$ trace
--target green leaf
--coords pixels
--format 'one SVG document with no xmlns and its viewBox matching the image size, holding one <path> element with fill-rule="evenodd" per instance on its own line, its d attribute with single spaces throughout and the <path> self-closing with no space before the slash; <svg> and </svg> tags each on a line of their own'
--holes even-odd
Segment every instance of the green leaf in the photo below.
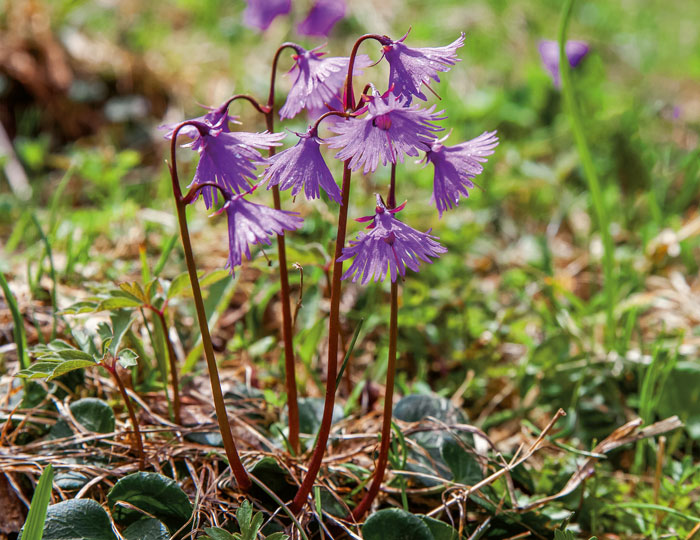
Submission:
<svg viewBox="0 0 700 540">
<path fill-rule="evenodd" d="M 113 532 L 109 516 L 97 502 L 91 499 L 71 499 L 48 507 L 47 516 L 41 540 L 117 540 Z M 27 537 L 25 540 L 34 540 Z"/>
<path fill-rule="evenodd" d="M 121 345 L 121 343 L 126 333 L 133 322 L 132 313 L 125 310 L 120 310 L 110 314 L 110 318 L 112 323 L 112 330 L 113 338 L 109 345 L 109 350 L 112 356 L 116 357 Z"/>
<path fill-rule="evenodd" d="M 145 304 L 149 303 L 149 299 L 138 282 L 125 282 L 119 284 L 119 289 L 128 295 L 138 300 L 142 303 Z"/>
<path fill-rule="evenodd" d="M 136 352 L 130 349 L 122 349 L 118 354 L 118 361 L 121 366 L 125 368 L 135 367 L 138 363 L 137 361 L 139 357 Z"/>
<path fill-rule="evenodd" d="M 187 271 L 176 276 L 172 281 L 168 290 L 167 294 L 167 298 L 171 299 L 177 296 L 190 286 L 189 275 Z"/>
<path fill-rule="evenodd" d="M 96 311 L 111 311 L 126 308 L 140 307 L 143 304 L 137 299 L 124 296 L 112 297 L 101 301 L 95 310 Z"/>
<path fill-rule="evenodd" d="M 28 515 L 23 530 L 22 537 L 26 540 L 41 540 L 45 522 L 52 489 L 53 477 L 53 467 L 49 463 L 42 473 L 32 499 Z"/>
<path fill-rule="evenodd" d="M 433 536 L 428 526 L 418 517 L 401 509 L 395 508 L 391 508 L 378 511 L 370 516 L 365 522 L 362 528 L 362 537 L 366 540 L 433 540 Z"/>
<path fill-rule="evenodd" d="M 208 535 L 200 540 L 235 540 L 235 538 L 232 534 L 225 530 L 217 527 L 211 528 L 205 528 L 204 531 Z"/>
<path fill-rule="evenodd" d="M 407 422 L 416 422 L 428 416 L 433 417 L 447 424 L 466 423 L 468 420 L 464 412 L 456 407 L 448 400 L 436 395 L 415 394 L 404 397 L 395 404 L 393 411 L 393 416 L 398 419 Z"/>
<path fill-rule="evenodd" d="M 324 398 L 300 398 L 298 401 L 300 432 L 306 434 L 315 435 L 320 426 L 324 407 Z M 344 416 L 342 408 L 336 404 L 333 410 L 332 423 L 335 423 L 343 419 Z"/>
<path fill-rule="evenodd" d="M 115 418 L 113 410 L 105 401 L 95 398 L 83 398 L 71 404 L 70 409 L 77 422 L 90 431 L 100 433 L 110 433 L 114 431 L 115 427 Z"/>
<path fill-rule="evenodd" d="M 5 278 L 4 274 L 0 273 L 0 286 L 2 289 L 5 297 L 6 303 L 10 309 L 13 321 L 13 334 L 16 345 L 20 367 L 27 369 L 29 365 L 29 358 L 27 352 L 27 340 L 24 326 L 24 322 L 20 312 L 15 298 Z"/>
<path fill-rule="evenodd" d="M 43 378 L 51 380 L 71 371 L 79 369 L 99 365 L 94 359 L 86 360 L 68 360 L 64 361 L 57 359 L 51 359 L 45 360 L 43 358 L 31 365 L 29 369 L 23 370 L 16 374 L 18 377 L 32 379 Z"/>
<path fill-rule="evenodd" d="M 474 454 L 463 447 L 455 438 L 450 438 L 445 440 L 441 448 L 441 453 L 442 457 L 452 473 L 454 481 L 471 486 L 483 479 L 483 475 L 481 467 Z"/>
<path fill-rule="evenodd" d="M 275 532 L 271 534 L 266 536 L 266 540 L 288 540 L 289 536 L 281 532 Z"/>
<path fill-rule="evenodd" d="M 90 313 L 98 311 L 99 302 L 92 300 L 85 300 L 77 302 L 66 308 L 60 311 L 59 314 L 79 314 Z"/>
<path fill-rule="evenodd" d="M 574 533 L 570 531 L 566 530 L 567 531 L 561 531 L 560 529 L 556 529 L 554 532 L 554 540 L 576 540 L 576 537 Z"/>
<path fill-rule="evenodd" d="M 54 482 L 56 486 L 65 491 L 77 491 L 83 487 L 89 480 L 87 476 L 79 472 L 70 470 L 68 471 L 64 471 L 56 474 Z M 54 426 L 58 424 L 58 422 Z"/>
<path fill-rule="evenodd" d="M 434 539 L 435 540 L 457 540 L 459 537 L 458 531 L 453 527 L 447 523 L 440 521 L 428 516 L 418 515 L 418 516 L 428 527 Z"/>
<path fill-rule="evenodd" d="M 108 504 L 113 517 L 118 523 L 128 525 L 138 520 L 143 514 L 134 509 L 118 505 L 119 501 L 123 501 L 161 520 L 168 528 L 172 534 L 185 524 L 192 514 L 192 506 L 188 497 L 176 483 L 175 481 L 157 473 L 137 472 L 120 479 L 108 493 Z"/>
<path fill-rule="evenodd" d="M 230 277 L 231 275 L 229 270 L 224 270 L 222 269 L 213 271 L 200 278 L 200 287 L 204 288 L 209 286 L 222 280 Z"/>
<path fill-rule="evenodd" d="M 169 540 L 170 536 L 167 528 L 159 520 L 152 518 L 145 518 L 137 521 L 126 528 L 122 534 L 125 540 Z"/>
</svg>

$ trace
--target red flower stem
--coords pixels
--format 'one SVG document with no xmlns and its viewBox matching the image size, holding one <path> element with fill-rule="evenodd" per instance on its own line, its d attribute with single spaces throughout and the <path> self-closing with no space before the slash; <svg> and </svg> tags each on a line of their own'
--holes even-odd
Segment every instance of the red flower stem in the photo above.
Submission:
<svg viewBox="0 0 700 540">
<path fill-rule="evenodd" d="M 326 389 L 323 414 L 318 432 L 315 450 L 309 463 L 307 473 L 289 508 L 295 514 L 301 510 L 307 499 L 320 468 L 331 429 L 333 410 L 335 403 L 336 383 L 338 364 L 338 351 L 340 327 L 339 314 L 341 291 L 341 279 L 343 262 L 339 261 L 345 241 L 350 187 L 351 172 L 348 160 L 344 162 L 342 188 L 342 203 L 339 210 L 338 228 L 333 263 L 328 339 L 328 355 Z"/>
<path fill-rule="evenodd" d="M 378 494 L 386 469 L 391 437 L 391 425 L 396 362 L 397 338 L 398 330 L 397 326 L 398 304 L 398 282 L 391 282 L 391 305 L 388 360 L 381 441 L 378 459 L 371 486 L 352 513 L 353 519 L 358 520 L 362 518 L 367 511 Z"/>
<path fill-rule="evenodd" d="M 171 340 L 163 311 L 150 306 L 159 318 L 164 334 L 168 351 L 168 356 L 171 375 L 171 382 L 173 394 L 173 410 L 175 423 L 179 425 L 181 424 L 181 406 L 179 389 L 178 370 L 175 351 Z"/>
<path fill-rule="evenodd" d="M 233 96 L 226 102 L 226 106 L 230 105 L 234 101 L 241 99 L 245 100 L 252 104 L 255 109 L 262 114 L 268 114 L 268 107 L 260 104 L 255 98 L 249 95 L 242 94 L 238 94 Z"/>
<path fill-rule="evenodd" d="M 131 423 L 133 428 L 139 455 L 139 471 L 143 471 L 145 468 L 145 459 L 143 441 L 134 409 L 133 405 L 117 372 L 114 363 L 114 358 L 112 366 L 103 365 L 112 376 L 116 383 L 129 414 Z"/>
<path fill-rule="evenodd" d="M 355 60 L 359 47 L 364 40 L 373 39 L 383 44 L 391 40 L 387 37 L 376 34 L 366 34 L 357 39 L 353 47 L 349 60 L 348 71 L 345 83 L 345 90 L 343 104 L 345 110 L 347 111 L 355 109 L 355 105 L 352 82 Z"/>
<path fill-rule="evenodd" d="M 391 167 L 390 185 L 389 190 L 387 201 L 387 208 L 392 209 L 396 208 L 396 197 L 395 193 L 396 187 L 396 164 L 392 162 Z"/>
<path fill-rule="evenodd" d="M 177 170 L 176 155 L 176 141 L 179 130 L 188 124 L 197 127 L 196 123 L 187 121 L 180 124 L 173 132 L 171 142 L 171 164 L 170 168 L 172 184 L 176 205 L 181 237 L 194 298 L 197 316 L 210 379 L 217 420 L 228 460 L 239 489 L 246 491 L 253 485 L 239 457 L 228 420 L 216 362 L 200 287 L 186 219 L 186 205 L 180 188 Z"/>
<path fill-rule="evenodd" d="M 282 311 L 282 337 L 284 345 L 285 369 L 285 383 L 287 394 L 287 402 L 289 431 L 288 440 L 292 451 L 295 455 L 299 455 L 301 449 L 299 435 L 299 415 L 296 378 L 291 307 L 291 298 L 288 274 L 285 235 L 277 235 L 278 258 L 279 262 L 280 292 Z M 274 89 L 276 73 L 279 56 L 284 49 L 288 47 L 300 52 L 295 44 L 284 43 L 277 50 L 274 56 L 270 81 L 270 89 L 265 117 L 267 130 L 272 133 L 274 129 Z M 272 187 L 274 209 L 281 210 L 280 188 L 276 185 Z M 270 146 L 268 152 L 271 158 L 275 153 L 275 147 Z"/>
</svg>

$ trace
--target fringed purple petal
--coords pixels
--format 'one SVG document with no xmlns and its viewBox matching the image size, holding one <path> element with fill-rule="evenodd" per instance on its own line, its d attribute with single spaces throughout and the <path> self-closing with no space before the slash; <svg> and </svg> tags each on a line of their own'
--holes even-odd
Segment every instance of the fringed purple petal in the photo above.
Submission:
<svg viewBox="0 0 700 540">
<path fill-rule="evenodd" d="M 429 84 L 430 78 L 439 83 L 438 72 L 447 72 L 456 62 L 461 61 L 457 57 L 457 49 L 464 45 L 465 36 L 463 32 L 459 38 L 447 46 L 430 48 L 413 48 L 406 46 L 403 42 L 406 36 L 398 40 L 384 46 L 384 54 L 390 66 L 389 83 L 390 89 L 393 85 L 394 94 L 406 98 L 406 104 L 410 104 L 414 95 L 423 100 L 427 99 L 421 90 L 421 84 Z"/>
<path fill-rule="evenodd" d="M 338 135 L 327 140 L 330 148 L 342 148 L 335 157 L 343 161 L 350 159 L 350 169 L 356 170 L 363 166 L 363 174 L 376 170 L 380 160 L 382 164 L 403 162 L 404 155 L 417 156 L 419 151 L 426 151 L 430 140 L 434 139 L 434 133 L 443 129 L 432 122 L 444 119 L 441 115 L 442 111 L 434 114 L 435 105 L 428 109 L 423 109 L 418 106 L 405 107 L 402 98 L 389 94 L 385 97 L 375 95 L 369 103 L 367 115 L 360 118 L 349 118 L 344 121 L 336 123 L 330 127 Z"/>
<path fill-rule="evenodd" d="M 271 166 L 264 172 L 263 181 L 268 181 L 268 189 L 277 184 L 281 190 L 292 189 L 291 196 L 296 196 L 303 186 L 306 199 L 314 199 L 319 197 L 321 187 L 331 199 L 340 204 L 342 200 L 341 192 L 324 160 L 320 151 L 320 140 L 316 137 L 303 134 L 296 145 L 270 158 Z"/>
<path fill-rule="evenodd" d="M 432 199 L 435 203 L 441 218 L 444 211 L 458 205 L 460 196 L 469 197 L 468 188 L 474 188 L 472 179 L 483 171 L 482 163 L 487 161 L 486 156 L 492 155 L 499 142 L 495 131 L 487 132 L 469 141 L 451 147 L 443 146 L 440 141 L 435 141 L 431 146 L 431 150 L 425 154 L 428 162 L 433 163 L 435 172 L 434 181 L 434 187 Z"/>
</svg>

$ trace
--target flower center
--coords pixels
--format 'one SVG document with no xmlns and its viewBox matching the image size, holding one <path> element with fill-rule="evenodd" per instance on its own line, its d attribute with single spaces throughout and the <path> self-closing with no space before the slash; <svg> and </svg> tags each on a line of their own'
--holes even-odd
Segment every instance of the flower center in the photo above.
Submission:
<svg viewBox="0 0 700 540">
<path fill-rule="evenodd" d="M 382 130 L 387 131 L 389 130 L 392 124 L 391 118 L 389 113 L 386 113 L 377 117 L 372 120 L 372 125 Z"/>
</svg>

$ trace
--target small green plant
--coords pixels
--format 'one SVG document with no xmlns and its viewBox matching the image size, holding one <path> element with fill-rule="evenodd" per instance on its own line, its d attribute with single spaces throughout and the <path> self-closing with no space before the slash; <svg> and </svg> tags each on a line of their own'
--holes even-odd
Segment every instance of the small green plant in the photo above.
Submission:
<svg viewBox="0 0 700 540">
<path fill-rule="evenodd" d="M 259 534 L 264 522 L 264 517 L 262 512 L 254 512 L 251 503 L 246 499 L 239 507 L 236 512 L 236 520 L 239 526 L 240 532 L 231 533 L 221 528 L 216 527 L 204 529 L 207 535 L 200 540 L 256 540 L 261 537 L 267 540 L 287 540 L 289 536 L 281 532 L 275 532 L 263 537 Z"/>
<path fill-rule="evenodd" d="M 53 467 L 50 463 L 42 473 L 32 499 L 27 519 L 22 532 L 22 538 L 25 540 L 42 540 L 42 533 L 46 517 L 52 489 L 53 477 Z"/>
</svg>

